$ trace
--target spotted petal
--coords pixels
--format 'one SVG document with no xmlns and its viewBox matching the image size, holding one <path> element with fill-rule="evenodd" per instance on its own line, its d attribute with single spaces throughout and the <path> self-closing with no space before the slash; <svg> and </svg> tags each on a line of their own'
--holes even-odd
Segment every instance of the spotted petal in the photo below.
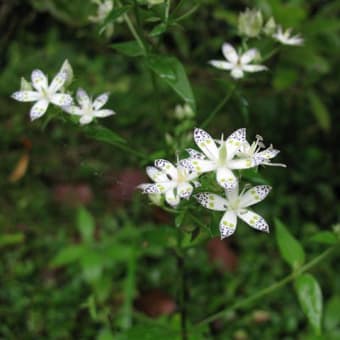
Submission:
<svg viewBox="0 0 340 340">
<path fill-rule="evenodd" d="M 251 227 L 260 231 L 269 232 L 269 227 L 266 221 L 259 215 L 254 212 L 249 210 L 246 210 L 243 212 L 238 213 L 238 217 L 241 219 Z"/>
<path fill-rule="evenodd" d="M 271 187 L 268 185 L 261 185 L 253 187 L 244 193 L 240 198 L 240 205 L 244 208 L 255 204 L 263 200 L 268 194 L 271 190 Z"/>
<path fill-rule="evenodd" d="M 83 107 L 89 107 L 91 102 L 90 103 L 90 99 L 86 91 L 81 88 L 80 87 L 77 91 L 76 95 L 78 103 Z"/>
<path fill-rule="evenodd" d="M 67 79 L 67 73 L 65 72 L 59 72 L 54 78 L 51 83 L 49 87 L 50 92 L 53 93 L 54 93 L 61 89 L 62 85 L 63 86 Z"/>
<path fill-rule="evenodd" d="M 14 99 L 18 101 L 25 102 L 30 102 L 39 100 L 42 97 L 40 93 L 39 92 L 31 91 L 19 91 L 15 92 L 10 96 Z"/>
<path fill-rule="evenodd" d="M 202 153 L 190 148 L 187 148 L 186 150 L 189 154 L 191 158 L 196 159 L 204 159 L 205 157 L 203 153 L 202 155 Z"/>
<path fill-rule="evenodd" d="M 238 184 L 237 178 L 235 176 L 231 170 L 223 167 L 224 168 L 218 168 L 216 172 L 216 179 L 219 185 L 225 189 L 228 190 L 233 190 Z"/>
<path fill-rule="evenodd" d="M 216 60 L 212 60 L 208 63 L 216 68 L 224 70 L 230 70 L 235 66 L 232 63 L 224 61 Z"/>
<path fill-rule="evenodd" d="M 221 236 L 221 239 L 223 239 L 230 236 L 235 232 L 237 223 L 237 216 L 233 211 L 227 210 L 229 211 L 226 211 L 222 218 L 220 222 L 219 228 Z"/>
<path fill-rule="evenodd" d="M 225 143 L 226 143 L 227 153 L 227 159 L 230 160 L 232 159 L 238 150 L 239 150 L 246 139 L 246 130 L 244 127 L 233 132 L 227 139 Z"/>
<path fill-rule="evenodd" d="M 218 157 L 218 149 L 212 137 L 205 131 L 201 129 L 197 128 L 194 131 L 194 139 L 197 145 L 201 150 L 208 158 L 212 160 L 216 160 Z"/>
<path fill-rule="evenodd" d="M 192 170 L 196 172 L 197 173 L 204 173 L 212 171 L 216 169 L 216 162 L 209 160 L 194 159 L 190 159 L 188 160 L 192 167 Z"/>
<path fill-rule="evenodd" d="M 43 89 L 47 89 L 48 87 L 48 82 L 47 78 L 43 72 L 42 71 L 37 69 L 38 70 L 34 70 L 31 75 L 32 83 L 33 87 L 39 91 Z"/>
<path fill-rule="evenodd" d="M 261 158 L 258 154 L 254 154 L 252 157 L 236 159 L 230 160 L 228 163 L 229 168 L 232 169 L 246 169 L 258 166 L 266 161 L 262 156 Z"/>
<path fill-rule="evenodd" d="M 107 103 L 107 102 L 109 98 L 109 94 L 108 93 L 104 93 L 102 94 L 96 98 L 92 105 L 92 106 L 94 110 L 98 110 Z"/>
<path fill-rule="evenodd" d="M 143 192 L 144 193 L 150 194 L 159 193 L 159 194 L 164 193 L 170 190 L 174 189 L 176 183 L 168 181 L 170 182 L 158 183 L 153 183 L 149 184 L 149 183 L 139 185 L 138 188 L 140 188 Z"/>
<path fill-rule="evenodd" d="M 191 195 L 193 190 L 193 186 L 190 184 L 186 182 L 179 184 L 177 191 L 178 195 L 182 198 L 189 198 Z"/>
<path fill-rule="evenodd" d="M 194 196 L 195 199 L 204 207 L 211 210 L 220 211 L 226 211 L 227 209 L 227 205 L 228 203 L 226 199 L 218 195 L 207 192 L 203 192 L 195 195 Z"/>
<path fill-rule="evenodd" d="M 227 43 L 224 43 L 222 46 L 222 52 L 224 56 L 230 63 L 235 64 L 237 63 L 238 59 L 238 55 L 236 51 L 233 46 Z"/>
<path fill-rule="evenodd" d="M 177 170 L 174 165 L 170 162 L 166 160 L 162 159 L 159 159 L 154 162 L 155 166 L 171 177 L 172 180 L 176 180 L 177 178 Z"/>
<path fill-rule="evenodd" d="M 71 103 L 72 105 L 73 100 L 71 96 L 67 94 L 61 93 L 57 93 L 52 96 L 51 101 L 54 104 L 58 106 L 69 106 Z"/>
<path fill-rule="evenodd" d="M 268 147 L 268 148 L 258 153 L 259 156 L 267 160 L 276 157 L 279 153 L 280 151 L 271 147 Z"/>
<path fill-rule="evenodd" d="M 170 190 L 165 193 L 165 199 L 168 204 L 172 206 L 177 206 L 179 204 L 180 200 L 179 196 L 175 194 L 174 190 Z"/>
<path fill-rule="evenodd" d="M 41 117 L 46 111 L 49 104 L 49 103 L 47 100 L 43 99 L 38 101 L 31 107 L 30 114 L 31 121 L 32 121 Z"/>
<path fill-rule="evenodd" d="M 162 172 L 156 168 L 152 166 L 148 166 L 146 169 L 147 174 L 149 177 L 151 179 L 156 182 L 165 182 L 169 181 L 169 180 L 165 173 Z"/>
</svg>

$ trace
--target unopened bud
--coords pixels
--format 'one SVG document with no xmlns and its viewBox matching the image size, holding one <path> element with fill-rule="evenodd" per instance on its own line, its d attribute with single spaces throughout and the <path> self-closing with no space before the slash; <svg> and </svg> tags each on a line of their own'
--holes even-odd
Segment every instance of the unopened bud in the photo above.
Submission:
<svg viewBox="0 0 340 340">
<path fill-rule="evenodd" d="M 30 82 L 28 82 L 23 76 L 21 79 L 20 90 L 23 91 L 31 91 L 33 88 Z"/>
<path fill-rule="evenodd" d="M 238 29 L 240 34 L 249 37 L 257 37 L 261 32 L 263 24 L 263 20 L 262 13 L 259 11 L 254 9 L 250 10 L 251 9 L 246 9 L 246 11 L 241 13 L 240 14 L 238 20 Z"/>
<path fill-rule="evenodd" d="M 264 27 L 263 30 L 263 32 L 267 35 L 272 36 L 274 33 L 276 29 L 276 25 L 275 21 L 273 17 L 271 17 L 267 22 Z"/>
</svg>

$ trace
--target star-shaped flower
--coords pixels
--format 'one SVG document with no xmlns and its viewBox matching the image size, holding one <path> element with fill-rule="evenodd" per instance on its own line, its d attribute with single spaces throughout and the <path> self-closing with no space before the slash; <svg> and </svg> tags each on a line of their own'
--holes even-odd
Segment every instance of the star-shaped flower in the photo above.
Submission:
<svg viewBox="0 0 340 340">
<path fill-rule="evenodd" d="M 260 53 L 254 48 L 250 49 L 244 53 L 239 55 L 236 51 L 233 46 L 228 43 L 224 43 L 222 46 L 222 52 L 227 61 L 215 60 L 211 60 L 209 63 L 213 66 L 220 69 L 227 70 L 231 70 L 231 76 L 236 79 L 244 77 L 244 72 L 257 72 L 267 70 L 267 67 L 263 65 L 250 64 Z"/>
<path fill-rule="evenodd" d="M 246 191 L 239 194 L 239 190 L 237 185 L 232 191 L 225 191 L 226 199 L 220 196 L 209 192 L 205 192 L 194 195 L 194 196 L 201 205 L 211 210 L 219 211 L 223 211 L 225 212 L 220 222 L 219 227 L 221 239 L 228 237 L 235 232 L 237 224 L 237 217 L 241 219 L 251 227 L 260 231 L 269 232 L 269 227 L 266 221 L 259 215 L 247 208 L 263 200 L 267 196 L 271 189 L 271 187 L 266 185 L 261 185 L 253 187 Z"/>
<path fill-rule="evenodd" d="M 273 34 L 273 38 L 277 40 L 283 44 L 288 45 L 293 45 L 297 46 L 302 45 L 304 41 L 302 37 L 299 35 L 291 36 L 291 29 L 287 29 L 286 31 L 283 30 L 281 26 L 278 26 L 277 32 Z"/>
<path fill-rule="evenodd" d="M 195 181 L 197 174 L 189 169 L 179 164 L 175 166 L 170 162 L 163 159 L 155 160 L 154 167 L 150 166 L 146 168 L 147 175 L 156 183 L 151 183 L 141 184 L 139 187 L 143 193 L 150 194 L 164 194 L 167 203 L 172 206 L 177 206 L 179 203 L 181 198 L 188 199 L 191 195 L 193 191 L 193 184 L 195 187 L 199 186 L 199 182 Z"/>
<path fill-rule="evenodd" d="M 244 128 L 239 129 L 234 132 L 224 141 L 222 137 L 218 147 L 213 138 L 204 130 L 197 128 L 194 131 L 194 138 L 195 142 L 202 152 L 202 153 L 192 149 L 187 149 L 190 157 L 181 161 L 182 166 L 187 167 L 200 174 L 212 171 L 216 171 L 216 179 L 220 186 L 221 186 L 227 190 L 233 190 L 237 185 L 238 181 L 232 170 L 252 168 L 264 162 L 265 160 L 257 155 L 246 156 L 242 158 L 238 157 L 241 148 L 246 141 L 246 129 Z"/>
<path fill-rule="evenodd" d="M 82 89 L 78 89 L 76 96 L 79 106 L 67 106 L 62 108 L 69 113 L 75 115 L 80 116 L 80 124 L 82 125 L 89 124 L 95 118 L 102 118 L 110 116 L 115 114 L 114 110 L 104 109 L 100 109 L 105 105 L 108 100 L 109 96 L 106 92 L 100 95 L 92 102 L 87 93 Z"/>
<path fill-rule="evenodd" d="M 12 98 L 18 101 L 27 102 L 36 102 L 32 107 L 30 111 L 30 117 L 32 121 L 44 115 L 50 103 L 55 105 L 60 106 L 70 105 L 73 101 L 71 96 L 67 94 L 59 92 L 63 86 L 67 79 L 67 72 L 61 71 L 55 76 L 50 85 L 48 85 L 48 80 L 45 74 L 40 70 L 34 70 L 31 75 L 32 83 L 35 91 L 31 90 L 24 90 L 18 91 L 12 94 Z"/>
</svg>

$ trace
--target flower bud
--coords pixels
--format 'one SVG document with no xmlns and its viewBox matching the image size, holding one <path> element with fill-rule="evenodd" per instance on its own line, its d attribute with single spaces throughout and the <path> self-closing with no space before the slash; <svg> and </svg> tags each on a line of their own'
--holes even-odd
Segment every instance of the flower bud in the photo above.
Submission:
<svg viewBox="0 0 340 340">
<path fill-rule="evenodd" d="M 164 3 L 166 1 L 164 0 L 147 0 L 147 4 L 150 6 L 152 6 Z"/>
<path fill-rule="evenodd" d="M 175 114 L 174 114 L 177 119 L 180 120 L 187 118 L 191 118 L 194 117 L 195 114 L 192 109 L 188 104 L 184 104 L 183 106 L 179 105 L 178 104 L 175 108 Z"/>
<path fill-rule="evenodd" d="M 29 82 L 23 77 L 21 78 L 20 91 L 32 91 L 33 89 L 33 88 L 30 82 Z"/>
<path fill-rule="evenodd" d="M 274 33 L 276 29 L 276 25 L 275 21 L 273 17 L 271 17 L 267 22 L 264 27 L 263 30 L 263 32 L 267 35 L 271 36 L 273 33 L 274 35 Z"/>
<path fill-rule="evenodd" d="M 67 80 L 65 82 L 64 86 L 67 86 L 72 82 L 74 75 L 72 67 L 68 60 L 66 59 L 62 65 L 61 68 L 59 72 L 65 72 L 67 75 Z"/>
<path fill-rule="evenodd" d="M 238 26 L 239 34 L 249 37 L 257 37 L 261 32 L 263 24 L 263 20 L 262 13 L 259 11 L 254 9 L 250 10 L 251 9 L 246 9 L 246 11 L 241 13 L 240 14 L 238 20 Z"/>
</svg>

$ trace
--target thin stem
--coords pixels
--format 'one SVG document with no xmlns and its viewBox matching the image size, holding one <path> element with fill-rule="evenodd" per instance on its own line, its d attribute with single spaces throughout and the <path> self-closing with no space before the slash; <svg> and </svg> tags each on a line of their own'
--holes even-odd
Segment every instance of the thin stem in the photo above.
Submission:
<svg viewBox="0 0 340 340">
<path fill-rule="evenodd" d="M 112 144 L 118 148 L 131 154 L 139 158 L 144 159 L 142 160 L 148 159 L 148 156 L 145 154 L 128 146 L 124 144 L 118 143 L 110 143 Z"/>
<path fill-rule="evenodd" d="M 177 264 L 179 272 L 180 278 L 180 290 L 179 294 L 180 312 L 181 337 L 182 340 L 187 340 L 188 338 L 187 325 L 187 321 L 186 298 L 186 293 L 187 289 L 186 285 L 185 268 L 185 256 L 182 246 L 181 230 L 178 227 L 178 243 L 177 260 Z"/>
<path fill-rule="evenodd" d="M 165 11 L 165 22 L 168 23 L 170 10 L 171 4 L 171 0 L 166 0 Z"/>
<path fill-rule="evenodd" d="M 219 111 L 221 110 L 231 97 L 234 92 L 236 88 L 236 85 L 233 85 L 232 87 L 225 96 L 218 104 L 215 108 L 202 123 L 200 126 L 202 128 L 206 127 Z"/>
<path fill-rule="evenodd" d="M 337 245 L 336 245 L 329 248 L 306 264 L 289 275 L 269 286 L 248 297 L 238 301 L 229 307 L 210 316 L 197 323 L 196 326 L 200 326 L 208 324 L 213 321 L 219 318 L 225 316 L 229 312 L 233 311 L 242 307 L 269 294 L 274 291 L 280 288 L 288 283 L 292 281 L 298 276 L 307 271 L 317 264 L 322 261 L 327 257 L 336 249 Z"/>
</svg>

